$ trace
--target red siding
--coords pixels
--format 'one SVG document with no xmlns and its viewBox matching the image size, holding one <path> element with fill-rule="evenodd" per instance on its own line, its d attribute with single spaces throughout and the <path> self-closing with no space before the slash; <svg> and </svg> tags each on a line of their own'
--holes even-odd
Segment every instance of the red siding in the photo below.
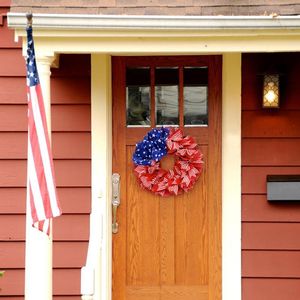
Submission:
<svg viewBox="0 0 300 300">
<path fill-rule="evenodd" d="M 287 205 L 283 203 L 279 203 L 273 204 L 266 201 L 266 196 L 263 194 L 256 195 L 249 194 L 247 195 L 243 195 L 242 199 L 243 203 L 242 212 L 244 222 L 258 222 L 262 220 L 270 222 L 298 222 L 300 218 L 300 203 L 295 203 L 292 205 Z"/>
<path fill-rule="evenodd" d="M 67 77 L 59 77 L 55 78 L 55 80 L 51 82 L 52 90 L 52 103 L 59 104 L 90 104 L 90 79 L 85 77 L 77 78 L 75 77 L 71 78 Z M 65 90 L 64 86 L 80 86 L 80 89 Z"/>
<path fill-rule="evenodd" d="M 4 296 L 23 296 L 24 292 L 24 285 L 25 273 L 24 269 L 21 269 L 19 265 L 18 269 L 6 269 L 5 274 L 1 279 L 1 297 Z"/>
<path fill-rule="evenodd" d="M 0 99 L 1 105 L 6 104 L 26 104 L 27 99 L 26 96 L 26 89 L 24 89 L 24 77 L 0 77 L 0 85 L 1 87 L 5 87 L 5 89 L 0 88 Z"/>
<path fill-rule="evenodd" d="M 17 241 L 24 241 L 25 239 L 25 216 L 24 214 L 20 215 L 14 214 L 4 214 L 6 215 L 1 215 L 0 222 L 0 240 L 1 242 L 6 241 L 10 241 L 13 248 L 13 244 Z M 12 255 L 14 255 L 13 252 Z"/>
<path fill-rule="evenodd" d="M 60 200 L 62 207 L 63 212 L 66 214 L 77 214 L 82 213 L 86 214 L 90 212 L 90 202 L 83 199 L 91 199 L 90 187 L 60 187 L 57 189 Z M 0 201 L 0 212 L 3 214 L 25 214 L 25 206 L 26 188 L 24 187 L 19 188 L 1 187 L 0 190 L 0 198 L 3 201 Z"/>
<path fill-rule="evenodd" d="M 53 296 L 53 300 L 81 300 L 81 296 Z M 25 298 L 22 296 L 11 296 L 13 297 L 9 296 L 7 297 L 3 296 L 2 298 L 1 296 L 1 300 L 22 300 Z"/>
<path fill-rule="evenodd" d="M 58 194 L 61 202 L 62 210 L 65 214 L 69 214 L 71 213 L 76 214 L 80 213 L 82 214 L 86 214 L 90 213 L 91 202 L 88 200 L 91 199 L 91 191 L 90 187 L 63 187 L 56 190 L 58 190 Z"/>
<path fill-rule="evenodd" d="M 81 296 L 53 296 L 53 300 L 81 300 Z M 24 296 L 12 296 L 14 297 L 9 296 L 7 297 L 3 296 L 2 298 L 1 296 L 1 300 L 23 300 L 24 298 Z"/>
<path fill-rule="evenodd" d="M 1 187 L 0 190 L 0 210 L 1 214 L 24 214 L 25 212 L 25 205 L 26 205 L 24 200 L 26 196 L 26 189 L 24 188 L 13 188 Z"/>
<path fill-rule="evenodd" d="M 79 214 L 81 215 L 75 214 L 65 214 L 58 218 L 54 219 L 53 224 L 54 230 L 53 235 L 54 241 L 87 241 L 89 236 L 89 214 Z M 70 255 L 67 252 L 63 255 Z"/>
<path fill-rule="evenodd" d="M 258 278 L 251 278 L 247 279 L 243 279 L 242 284 L 243 291 L 242 298 L 244 300 L 270 300 L 268 299 L 277 300 L 284 300 L 282 299 L 291 300 L 299 300 L 300 290 L 300 279 L 291 279 L 293 278 L 286 279 L 282 279 L 266 278 L 262 279 Z"/>
<path fill-rule="evenodd" d="M 267 115 L 264 111 L 258 110 L 243 110 L 243 118 L 242 129 L 244 138 L 260 138 L 269 138 L 267 137 L 276 138 L 282 138 L 280 137 L 289 138 L 300 137 L 300 126 L 299 122 L 300 116 L 300 110 L 280 110 L 276 112 L 269 112 Z M 257 128 L 261 128 L 258 132 Z"/>
<path fill-rule="evenodd" d="M 0 269 L 5 271 L 4 277 L 0 278 L 0 295 L 1 299 L 6 299 L 2 296 L 12 296 L 8 299 L 23 299 L 24 290 L 25 244 L 25 217 L 24 213 L 25 209 L 25 205 L 26 163 L 24 155 L 24 150 L 27 144 L 27 139 L 25 135 L 27 125 L 26 122 L 26 112 L 25 65 L 20 46 L 22 44 L 14 42 L 14 35 L 13 31 L 7 28 L 7 20 L 6 13 L 9 9 L 10 1 L 1 1 L 0 6 L 0 65 L 1 63 L 0 73 L 0 179 Z"/>
<path fill-rule="evenodd" d="M 10 269 L 19 268 L 19 267 L 24 265 L 25 263 L 25 244 L 22 242 L 13 242 L 15 243 L 9 242 L 1 242 L 1 250 L 0 254 L 1 268 L 7 270 L 5 269 Z M 10 254 L 14 254 L 13 256 Z"/>
<path fill-rule="evenodd" d="M 53 247 L 54 258 L 53 265 L 56 268 L 80 268 L 84 265 L 85 265 L 86 256 L 87 242 L 54 242 Z"/>
<path fill-rule="evenodd" d="M 89 159 L 91 150 L 91 141 L 89 132 L 56 132 L 52 134 L 52 145 L 55 159 Z M 27 159 L 27 132 L 0 132 L 0 155 L 1 159 Z"/>
<path fill-rule="evenodd" d="M 5 15 L 8 10 L 10 4 L 10 0 L 4 1 L 6 0 L 2 0 L 0 4 L 0 12 L 1 16 L 0 21 L 0 37 L 1 35 L 0 44 L 0 49 L 11 48 L 19 48 L 21 44 L 19 41 L 19 43 L 15 43 L 14 38 L 14 34 L 13 30 L 9 29 L 7 26 L 7 19 Z M 1 22 L 2 19 L 2 24 Z"/>
<path fill-rule="evenodd" d="M 59 196 L 62 202 L 63 216 L 53 220 L 53 265 L 54 269 L 53 278 L 53 292 L 55 300 L 80 300 L 80 268 L 85 265 L 89 235 L 89 220 L 91 192 L 91 122 L 90 89 L 90 55 L 60 55 L 60 65 L 58 69 L 52 69 L 51 86 L 52 114 L 52 140 L 54 161 Z"/>
<path fill-rule="evenodd" d="M 300 229 L 300 203 L 268 203 L 266 195 L 266 176 L 274 174 L 300 174 L 300 166 L 299 152 L 300 146 L 300 117 L 299 112 L 300 104 L 298 95 L 300 86 L 297 82 L 300 65 L 300 55 L 296 53 L 280 54 L 244 54 L 242 61 L 242 191 L 242 290 L 243 300 L 260 300 L 267 299 L 278 300 L 285 299 L 294 300 L 299 299 L 300 290 L 299 285 L 300 271 L 300 243 L 299 239 Z M 275 64 L 283 74 L 281 89 L 281 108 L 277 111 L 270 111 L 261 109 L 261 75 L 270 66 Z"/>
<path fill-rule="evenodd" d="M 295 167 L 285 166 L 280 167 L 274 166 L 263 166 L 253 167 L 255 166 L 247 167 L 243 166 L 242 171 L 242 190 L 243 194 L 266 194 L 266 176 L 268 175 L 277 174 L 281 175 L 282 174 L 299 174 L 300 168 Z M 243 147 L 242 152 L 243 150 L 242 157 L 245 151 Z M 243 139 L 243 145 L 245 140 Z M 276 151 L 276 149 L 273 150 Z"/>
<path fill-rule="evenodd" d="M 14 131 L 12 132 L 19 131 L 26 131 L 27 129 L 27 107 L 25 104 L 21 105 L 16 104 L 14 105 L 9 104 L 7 105 L 3 104 L 1 105 L 0 116 L 0 125 L 1 131 L 5 131 L 7 132 Z M 23 79 L 23 86 L 24 88 L 24 83 L 25 77 Z M 21 51 L 20 54 L 21 56 Z"/>
<path fill-rule="evenodd" d="M 89 234 L 89 222 L 91 191 L 91 171 L 90 160 L 91 156 L 90 79 L 90 55 L 60 55 L 60 68 L 52 70 L 51 85 L 52 109 L 52 137 L 54 161 L 59 195 L 64 215 L 54 220 L 53 265 L 53 286 L 54 300 L 80 300 L 80 269 L 85 264 Z M 27 118 L 25 64 L 21 49 L 21 43 L 14 43 L 14 32 L 8 29 L 6 16 L 0 15 L 0 87 L 0 234 L 0 269 L 6 271 L 4 277 L 0 279 L 0 297 L 4 300 L 24 300 L 25 236 L 26 167 L 27 151 Z M 0 1 L 0 12 L 7 11 L 10 1 Z"/>
<path fill-rule="evenodd" d="M 52 107 L 52 130 L 55 132 L 81 131 L 86 132 L 90 131 L 91 126 L 90 119 L 90 105 L 86 104 L 82 105 L 72 105 L 68 104 L 68 105 L 59 104 Z M 70 88 L 73 88 L 72 84 Z"/>
<path fill-rule="evenodd" d="M 300 227 L 300 223 L 282 222 L 278 222 L 272 221 L 267 222 L 263 217 L 261 220 L 255 222 L 243 221 L 242 236 L 242 245 L 243 251 L 248 250 L 270 250 L 274 251 L 279 250 L 291 250 L 300 251 L 300 241 L 299 237 Z"/>
<path fill-rule="evenodd" d="M 271 277 L 276 278 L 300 278 L 300 251 L 244 251 L 242 256 L 243 266 L 243 277 L 254 277 L 267 278 Z"/>
</svg>

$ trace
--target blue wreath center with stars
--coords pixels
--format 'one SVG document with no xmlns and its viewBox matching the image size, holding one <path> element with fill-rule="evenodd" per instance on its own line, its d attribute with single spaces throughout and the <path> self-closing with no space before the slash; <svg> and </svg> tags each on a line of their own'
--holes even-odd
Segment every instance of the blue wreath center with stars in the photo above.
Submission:
<svg viewBox="0 0 300 300">
<path fill-rule="evenodd" d="M 167 153 L 167 147 L 166 142 L 169 136 L 169 128 L 163 128 L 157 129 L 153 129 L 149 131 L 142 141 L 136 144 L 136 148 L 132 158 L 133 162 L 137 165 L 150 165 L 154 162 L 160 161 Z"/>
</svg>

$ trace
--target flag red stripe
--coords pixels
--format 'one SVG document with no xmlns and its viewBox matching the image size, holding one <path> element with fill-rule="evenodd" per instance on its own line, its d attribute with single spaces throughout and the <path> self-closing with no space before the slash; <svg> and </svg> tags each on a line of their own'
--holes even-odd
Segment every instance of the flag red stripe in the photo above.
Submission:
<svg viewBox="0 0 300 300">
<path fill-rule="evenodd" d="M 36 93 L 41 117 L 43 124 L 44 135 L 45 137 L 48 151 L 48 155 L 50 159 L 51 174 L 53 182 L 55 182 L 54 167 L 52 153 L 50 145 L 50 141 L 48 131 L 48 127 L 46 118 L 45 105 L 44 107 L 43 97 L 42 93 L 41 86 L 38 84 L 35 88 Z M 56 203 L 59 208 L 60 211 L 61 209 L 58 201 L 56 201 Z M 55 191 L 56 199 L 58 199 L 56 188 Z"/>
<path fill-rule="evenodd" d="M 33 199 L 33 196 L 31 187 L 29 184 L 29 193 L 30 201 L 31 213 L 33 222 L 37 222 L 38 221 L 37 214 L 35 206 Z"/>
<path fill-rule="evenodd" d="M 29 114 L 28 116 L 29 120 L 30 136 L 30 143 L 31 145 L 35 169 L 33 170 L 29 170 L 32 172 L 36 172 L 37 177 L 41 193 L 43 204 L 44 209 L 44 213 L 47 218 L 51 218 L 52 217 L 52 213 L 51 209 L 48 189 L 44 171 L 43 161 L 42 160 L 41 151 L 37 134 L 36 129 L 34 118 L 32 111 L 32 98 L 29 104 Z"/>
<path fill-rule="evenodd" d="M 40 114 L 43 125 L 43 129 L 44 135 L 46 142 L 48 153 L 49 158 L 52 181 L 55 183 L 55 179 L 54 168 L 52 153 L 50 145 L 50 141 L 48 131 L 48 129 L 44 104 L 43 100 L 41 87 L 39 83 L 35 88 L 36 93 L 37 97 Z M 61 210 L 60 203 L 56 200 L 54 205 L 57 207 L 61 215 Z M 56 189 L 54 190 L 55 194 L 55 199 L 58 199 L 57 193 Z M 50 204 L 51 206 L 51 202 L 49 202 Z"/>
<path fill-rule="evenodd" d="M 29 110 L 28 115 L 29 135 L 30 133 L 29 140 L 32 151 L 32 158 L 34 163 L 31 167 L 30 172 L 36 172 L 36 177 L 38 181 L 38 185 L 40 190 L 41 195 L 35 195 L 31 192 L 32 199 L 31 203 L 34 203 L 35 207 L 35 201 L 42 201 L 44 212 L 40 212 L 47 217 L 45 218 L 50 218 L 53 216 L 52 213 L 49 196 L 49 193 L 45 176 L 44 168 L 38 136 L 36 129 L 36 123 L 34 117 L 32 103 L 32 96 L 30 93 Z M 49 235 L 50 230 L 49 226 L 44 226 L 44 220 L 38 220 L 41 221 L 37 224 L 37 228 L 41 231 L 43 231 Z M 33 218 L 33 222 L 35 221 Z M 43 117 L 40 118 L 43 119 Z M 46 154 L 49 155 L 49 153 Z M 35 209 L 36 212 L 36 206 Z"/>
<path fill-rule="evenodd" d="M 43 165 L 44 170 L 47 170 L 46 183 L 50 184 L 47 186 L 49 195 L 51 200 L 51 193 L 54 201 L 49 201 L 52 209 L 53 216 L 60 215 L 61 213 L 61 209 L 58 201 L 57 200 L 57 193 L 55 188 L 54 166 L 51 152 L 50 141 L 47 128 L 47 123 L 45 111 L 42 94 L 41 88 L 39 84 L 32 88 L 31 87 L 32 95 L 35 93 L 35 97 L 33 97 L 32 101 L 36 101 L 35 109 L 36 115 L 41 122 L 40 124 L 36 119 L 35 123 L 41 125 L 42 136 L 40 136 L 41 140 L 38 141 L 40 145 L 44 143 L 45 149 L 44 147 L 44 151 L 47 151 L 47 156 L 42 159 L 44 166 Z M 39 137 L 38 133 L 36 137 Z"/>
<path fill-rule="evenodd" d="M 48 184 L 55 186 L 54 183 L 54 170 L 49 138 L 47 128 L 45 111 L 40 86 L 38 85 L 32 89 L 28 88 L 29 95 L 28 110 L 29 143 L 29 147 L 31 147 L 33 162 L 29 171 L 29 178 L 30 200 L 32 219 L 35 227 L 49 235 L 50 233 L 50 222 L 46 221 L 42 218 L 40 218 L 41 215 L 49 219 L 53 217 L 53 209 L 58 212 L 60 216 L 61 212 L 59 203 L 57 199 L 56 190 L 54 188 L 54 199 L 52 201 L 52 205 L 56 206 L 55 208 L 51 207 L 51 198 L 50 200 L 51 195 Z M 41 126 L 40 129 L 43 135 L 41 138 L 44 139 L 44 143 L 46 144 L 46 148 L 41 149 L 41 145 L 42 141 L 40 141 L 36 126 Z M 52 176 L 47 180 L 45 170 L 45 164 L 49 163 L 50 165 L 48 176 Z M 32 185 L 33 176 L 36 178 L 38 185 L 33 190 Z M 34 110 L 32 101 L 38 101 L 35 105 L 35 113 Z M 42 150 L 47 152 L 42 155 Z M 36 116 L 40 121 L 35 120 Z M 32 94 L 36 92 L 36 96 Z M 35 201 L 39 201 L 40 205 Z M 39 209 L 37 212 L 37 205 Z"/>
<path fill-rule="evenodd" d="M 43 129 L 44 135 L 46 142 L 47 146 L 48 154 L 50 158 L 51 166 L 52 170 L 52 177 L 53 175 L 53 161 L 51 153 L 50 141 L 49 139 L 47 122 L 46 117 L 45 109 L 43 101 L 42 93 L 40 84 L 39 83 L 36 87 L 35 85 L 35 90 L 37 97 L 39 110 L 40 112 L 41 118 L 43 125 Z"/>
</svg>

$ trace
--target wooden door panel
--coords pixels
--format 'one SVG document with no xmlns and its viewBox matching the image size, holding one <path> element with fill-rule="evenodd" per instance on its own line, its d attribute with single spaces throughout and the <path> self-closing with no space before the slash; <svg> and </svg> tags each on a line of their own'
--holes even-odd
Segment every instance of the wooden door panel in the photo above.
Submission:
<svg viewBox="0 0 300 300">
<path fill-rule="evenodd" d="M 167 300 L 208 300 L 208 290 L 207 286 L 169 286 L 165 286 L 157 287 L 158 286 L 153 286 L 127 287 L 127 299 L 132 300 L 158 300 L 162 299 Z"/>
<path fill-rule="evenodd" d="M 127 285 L 154 285 L 159 284 L 159 249 L 160 227 L 158 215 L 159 215 L 159 201 L 155 201 L 158 199 L 152 199 L 152 195 L 143 190 L 138 186 L 136 178 L 132 170 L 132 159 L 131 159 L 134 147 L 130 147 L 127 152 L 128 169 L 127 172 L 127 241 L 126 245 L 127 251 Z"/>
<path fill-rule="evenodd" d="M 134 151 L 134 147 L 130 145 L 127 149 L 127 239 L 126 248 L 127 246 L 127 285 L 181 284 L 188 284 L 192 285 L 201 284 L 208 284 L 208 254 L 207 193 L 206 188 L 207 176 L 205 164 L 198 184 L 187 194 L 183 194 L 176 197 L 163 198 L 158 196 L 154 196 L 150 193 L 141 189 L 138 184 L 135 176 L 132 171 L 132 155 Z M 207 146 L 202 146 L 201 150 L 205 157 L 207 157 Z"/>
<path fill-rule="evenodd" d="M 183 194 L 176 198 L 175 205 L 176 213 L 175 217 L 176 231 L 176 241 L 175 245 L 176 253 L 176 284 L 201 285 L 208 284 L 208 216 L 207 211 L 208 207 L 207 196 L 207 192 L 206 187 L 207 185 L 206 158 L 202 174 L 194 188 L 186 194 Z M 202 152 L 207 159 L 207 147 L 201 147 Z"/>
<path fill-rule="evenodd" d="M 221 300 L 221 106 L 221 62 L 220 57 L 210 56 L 196 57 L 164 58 L 133 58 L 117 57 L 113 58 L 113 171 L 121 174 L 121 204 L 118 211 L 119 234 L 113 235 L 113 300 Z M 185 135 L 191 134 L 196 140 L 204 156 L 204 165 L 202 174 L 192 190 L 179 196 L 162 198 L 144 190 L 139 186 L 133 171 L 132 155 L 135 149 L 135 145 L 151 129 L 147 127 L 126 127 L 126 116 L 125 69 L 127 64 L 140 65 L 154 64 L 158 62 L 167 65 L 185 61 L 188 65 L 196 65 L 200 60 L 202 65 L 207 65 L 209 69 L 209 126 L 203 127 L 187 127 L 183 128 Z M 172 168 L 174 161 L 173 156 L 169 155 L 162 160 L 161 164 L 164 169 Z"/>
</svg>

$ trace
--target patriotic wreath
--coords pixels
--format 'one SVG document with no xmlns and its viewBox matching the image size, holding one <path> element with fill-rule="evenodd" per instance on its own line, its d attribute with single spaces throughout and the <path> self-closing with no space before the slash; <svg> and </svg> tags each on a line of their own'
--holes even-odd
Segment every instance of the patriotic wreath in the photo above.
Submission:
<svg viewBox="0 0 300 300">
<path fill-rule="evenodd" d="M 201 173 L 203 165 L 202 155 L 193 137 L 189 136 L 184 136 L 182 130 L 177 128 L 164 128 L 159 129 L 153 129 L 147 133 L 143 140 L 137 143 L 135 151 L 132 158 L 135 165 L 134 172 L 141 187 L 157 195 L 164 196 L 171 196 L 180 194 L 186 192 L 192 188 L 199 177 Z M 161 169 L 160 160 L 168 154 L 175 155 L 175 160 L 173 169 L 167 170 Z"/>
</svg>

